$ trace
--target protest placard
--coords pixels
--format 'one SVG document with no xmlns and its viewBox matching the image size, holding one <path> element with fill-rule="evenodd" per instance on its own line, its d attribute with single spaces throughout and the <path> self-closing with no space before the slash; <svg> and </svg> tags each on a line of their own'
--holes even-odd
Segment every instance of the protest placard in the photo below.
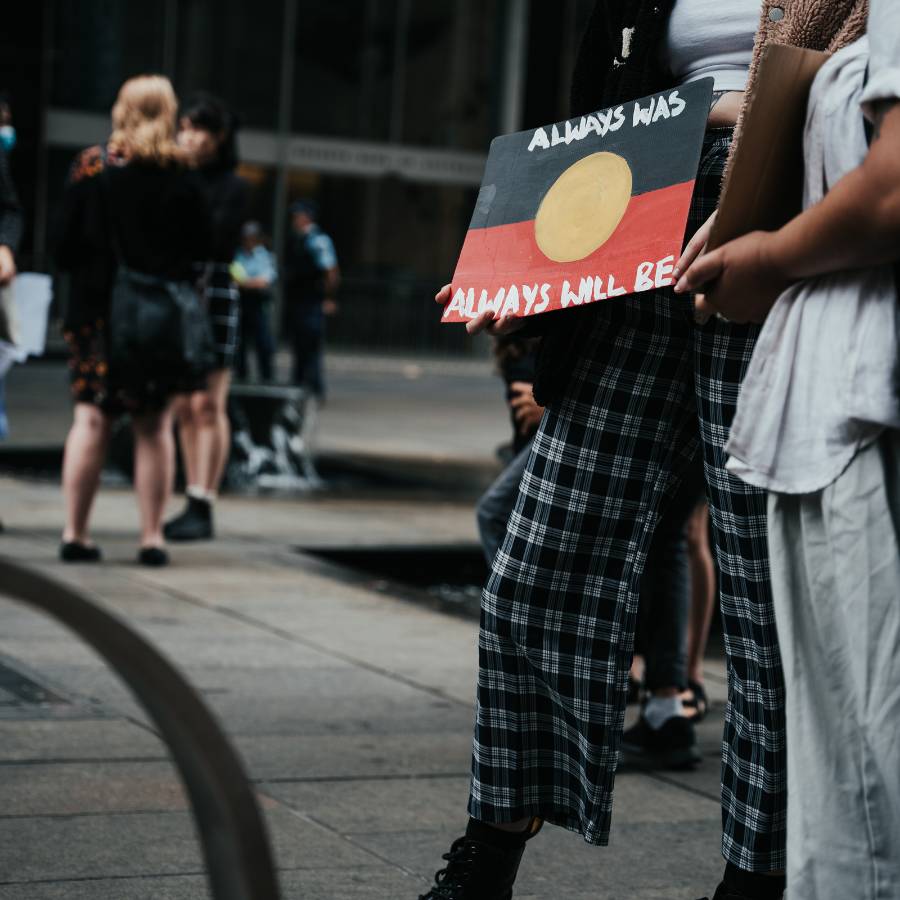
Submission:
<svg viewBox="0 0 900 900">
<path fill-rule="evenodd" d="M 713 79 L 703 80 L 555 125 L 499 137 L 492 142 L 478 199 L 451 285 L 451 300 L 444 309 L 443 322 L 466 322 L 490 308 L 497 315 L 527 316 L 668 286 L 683 240 L 710 104 Z"/>
</svg>

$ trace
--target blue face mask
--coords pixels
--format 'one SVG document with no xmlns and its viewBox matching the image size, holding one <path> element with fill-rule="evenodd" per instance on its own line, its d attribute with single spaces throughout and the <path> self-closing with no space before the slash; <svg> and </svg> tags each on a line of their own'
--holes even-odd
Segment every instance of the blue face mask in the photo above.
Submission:
<svg viewBox="0 0 900 900">
<path fill-rule="evenodd" d="M 0 145 L 8 154 L 15 146 L 17 137 L 15 128 L 11 125 L 0 126 Z"/>
</svg>

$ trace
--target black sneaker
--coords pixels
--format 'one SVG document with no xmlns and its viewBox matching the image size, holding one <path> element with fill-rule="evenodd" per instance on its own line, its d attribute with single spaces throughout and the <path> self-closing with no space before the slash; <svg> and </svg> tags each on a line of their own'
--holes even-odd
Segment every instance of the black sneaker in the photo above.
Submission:
<svg viewBox="0 0 900 900">
<path fill-rule="evenodd" d="M 672 716 L 658 729 L 652 728 L 643 715 L 635 725 L 624 732 L 618 768 L 661 769 L 681 770 L 694 768 L 703 760 L 697 746 L 693 723 L 684 716 Z"/>
<path fill-rule="evenodd" d="M 420 896 L 418 900 L 512 900 L 513 886 L 527 841 L 539 831 L 542 823 L 535 819 L 532 826 L 517 845 L 506 848 L 478 840 L 468 834 L 453 842 L 449 852 L 442 856 L 449 865 L 435 873 L 435 882 L 430 891 Z M 510 844 L 516 838 L 511 834 L 501 831 L 502 838 L 510 839 Z M 484 829 L 490 826 L 477 826 Z"/>
<path fill-rule="evenodd" d="M 163 532 L 167 540 L 178 542 L 213 539 L 214 535 L 212 512 L 212 504 L 207 500 L 199 498 L 188 496 L 186 508 L 181 514 L 164 525 Z"/>
</svg>

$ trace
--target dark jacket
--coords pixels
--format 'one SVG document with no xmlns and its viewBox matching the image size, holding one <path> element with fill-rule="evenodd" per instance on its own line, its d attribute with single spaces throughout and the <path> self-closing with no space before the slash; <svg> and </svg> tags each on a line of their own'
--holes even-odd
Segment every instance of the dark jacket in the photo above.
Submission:
<svg viewBox="0 0 900 900">
<path fill-rule="evenodd" d="M 531 340 L 522 340 L 517 333 L 509 336 L 497 338 L 495 342 L 495 357 L 506 386 L 506 400 L 509 405 L 513 398 L 512 386 L 516 381 L 533 385 L 535 368 L 535 342 Z M 513 454 L 518 455 L 532 440 L 535 432 L 522 434 L 515 419 L 515 412 L 510 405 L 509 410 L 513 434 L 512 443 Z"/>
<path fill-rule="evenodd" d="M 106 166 L 106 149 L 96 145 L 80 152 L 71 165 L 56 220 L 53 244 L 54 257 L 59 271 L 69 273 L 69 289 L 63 324 L 66 330 L 73 331 L 108 317 L 109 299 L 115 267 L 115 258 L 107 233 L 107 218 L 100 178 Z"/>
<path fill-rule="evenodd" d="M 248 199 L 247 183 L 230 168 L 216 165 L 204 167 L 196 172 L 196 178 L 207 200 L 212 219 L 212 239 L 210 261 L 229 264 L 233 261 L 235 253 L 240 244 L 242 226 L 246 220 Z"/>
<path fill-rule="evenodd" d="M 71 273 L 69 299 L 64 325 L 69 331 L 108 317 L 112 282 L 119 253 L 125 265 L 135 270 L 177 280 L 193 280 L 195 263 L 209 258 L 211 243 L 211 221 L 207 201 L 195 180 L 184 170 L 174 165 L 164 168 L 136 162 L 124 166 L 108 165 L 104 148 L 92 147 L 78 155 L 70 171 L 60 210 L 54 251 L 59 269 Z"/>
<path fill-rule="evenodd" d="M 107 168 L 109 198 L 110 230 L 107 238 L 126 266 L 134 270 L 178 281 L 194 281 L 196 263 L 210 258 L 213 238 L 212 215 L 206 198 L 188 171 L 174 165 L 164 167 L 138 162 Z"/>
<path fill-rule="evenodd" d="M 22 210 L 14 184 L 9 170 L 8 161 L 5 151 L 0 148 L 0 245 L 8 246 L 13 253 L 17 253 L 23 230 L 23 217 Z"/>
<path fill-rule="evenodd" d="M 664 90 L 671 85 L 671 75 L 662 64 L 660 49 L 675 0 L 599 0 L 588 22 L 577 57 L 572 80 L 570 116 L 576 117 Z M 563 310 L 536 317 L 527 332 L 543 336 L 537 359 L 534 393 L 537 402 L 545 406 L 561 395 L 567 385 L 572 369 L 583 350 L 596 310 L 587 307 L 577 310 Z M 626 29 L 630 30 L 630 48 L 626 57 Z"/>
</svg>

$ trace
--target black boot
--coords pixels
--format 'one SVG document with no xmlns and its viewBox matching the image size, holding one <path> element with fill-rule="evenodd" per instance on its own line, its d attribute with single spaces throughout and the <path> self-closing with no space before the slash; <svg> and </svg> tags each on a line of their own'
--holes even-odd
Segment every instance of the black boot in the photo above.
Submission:
<svg viewBox="0 0 900 900">
<path fill-rule="evenodd" d="M 746 872 L 727 862 L 723 880 L 718 886 L 712 900 L 781 900 L 785 887 L 785 876 L 772 876 Z"/>
<path fill-rule="evenodd" d="M 186 508 L 181 514 L 164 525 L 163 531 L 166 539 L 174 542 L 202 540 L 214 538 L 212 510 L 212 503 L 207 500 L 188 495 Z"/>
<path fill-rule="evenodd" d="M 435 874 L 435 884 L 428 893 L 420 896 L 418 900 L 512 900 L 512 890 L 526 842 L 540 830 L 543 821 L 534 818 L 531 824 L 521 834 L 504 831 L 471 819 L 465 835 L 453 842 L 449 852 L 442 856 L 449 864 Z"/>
</svg>

